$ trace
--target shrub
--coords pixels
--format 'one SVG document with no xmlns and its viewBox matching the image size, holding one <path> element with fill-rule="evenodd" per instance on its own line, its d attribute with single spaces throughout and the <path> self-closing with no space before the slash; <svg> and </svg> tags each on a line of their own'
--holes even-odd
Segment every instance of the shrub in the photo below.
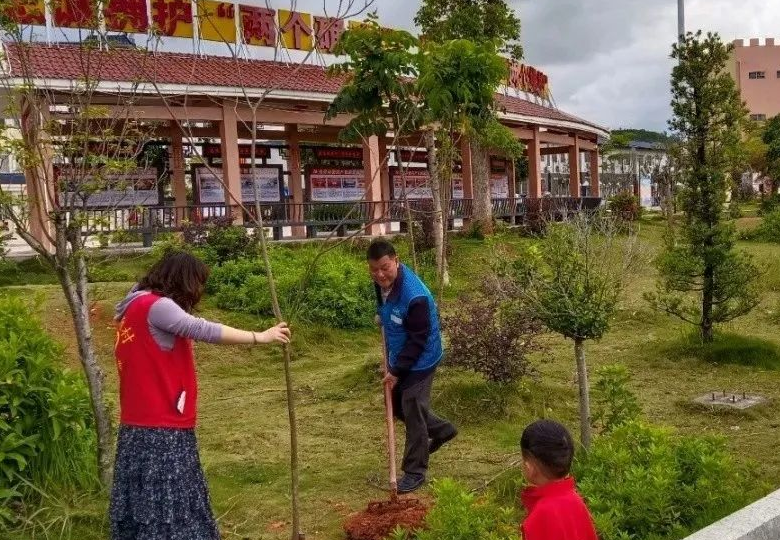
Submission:
<svg viewBox="0 0 780 540">
<path fill-rule="evenodd" d="M 638 197 L 627 191 L 622 191 L 612 197 L 609 201 L 609 208 L 613 215 L 624 222 L 631 222 L 636 221 L 641 217 L 643 210 Z"/>
<path fill-rule="evenodd" d="M 735 220 L 744 217 L 744 214 L 740 205 L 737 201 L 733 200 L 729 203 L 728 211 L 728 215 L 730 219 Z"/>
<path fill-rule="evenodd" d="M 626 367 L 620 363 L 600 367 L 596 372 L 596 381 L 592 388 L 593 408 L 593 426 L 600 427 L 603 432 L 609 432 L 629 422 L 636 420 L 640 413 L 640 408 L 635 395 L 628 387 L 631 377 Z"/>
<path fill-rule="evenodd" d="M 62 355 L 62 351 L 43 331 L 23 302 L 17 298 L 0 297 L 0 378 L 2 385 L 0 396 L 0 507 L 0 529 L 14 520 L 10 503 L 15 499 L 35 496 L 36 492 L 28 489 L 31 484 L 41 488 L 59 488 L 90 489 L 97 486 L 97 471 L 94 453 L 96 444 L 89 395 L 82 377 L 56 368 L 55 363 Z"/>
<path fill-rule="evenodd" d="M 247 233 L 247 229 L 242 226 L 224 225 L 215 225 L 209 229 L 208 234 L 202 247 L 203 255 L 207 263 L 214 265 L 237 259 L 257 257 L 259 253 L 257 239 Z"/>
<path fill-rule="evenodd" d="M 341 250 L 334 250 L 319 258 L 315 268 L 310 267 L 317 251 L 311 248 L 291 249 L 283 247 L 272 247 L 269 252 L 280 301 L 285 315 L 298 320 L 313 322 L 339 328 L 356 328 L 372 326 L 376 306 L 375 295 L 363 261 Z M 267 316 L 273 315 L 265 267 L 260 259 L 239 259 L 221 264 L 213 269 L 206 289 L 214 295 L 218 307 Z"/>
<path fill-rule="evenodd" d="M 527 353 L 539 349 L 535 339 L 542 331 L 541 324 L 525 310 L 506 302 L 507 292 L 503 290 L 499 280 L 485 282 L 476 293 L 459 298 L 456 311 L 443 317 L 443 327 L 448 340 L 448 364 L 480 373 L 487 381 L 504 383 L 513 382 L 532 371 L 527 358 Z"/>
<path fill-rule="evenodd" d="M 389 540 L 514 540 L 519 540 L 518 526 L 512 508 L 503 508 L 488 499 L 478 497 L 460 484 L 450 479 L 444 479 L 434 482 L 432 489 L 435 501 L 433 507 L 426 517 L 424 529 L 415 533 L 397 530 Z"/>
<path fill-rule="evenodd" d="M 765 242 L 780 243 L 780 209 L 775 209 L 768 213 L 764 214 L 761 223 L 755 233 L 755 238 Z"/>
<path fill-rule="evenodd" d="M 141 233 L 134 232 L 120 229 L 112 233 L 111 238 L 111 243 L 118 244 L 139 243 L 142 241 L 142 237 Z"/>
<path fill-rule="evenodd" d="M 780 206 L 780 195 L 776 194 L 768 194 L 770 195 L 763 196 L 759 205 L 758 214 L 763 216 L 773 212 L 778 209 L 778 206 Z"/>
<path fill-rule="evenodd" d="M 630 538 L 680 538 L 692 531 L 707 525 L 745 505 L 750 497 L 749 480 L 727 452 L 724 441 L 714 438 L 694 436 L 676 436 L 667 430 L 630 421 L 610 433 L 596 438 L 589 452 L 578 456 L 574 466 L 579 489 L 591 509 L 601 540 L 622 540 Z"/>
</svg>

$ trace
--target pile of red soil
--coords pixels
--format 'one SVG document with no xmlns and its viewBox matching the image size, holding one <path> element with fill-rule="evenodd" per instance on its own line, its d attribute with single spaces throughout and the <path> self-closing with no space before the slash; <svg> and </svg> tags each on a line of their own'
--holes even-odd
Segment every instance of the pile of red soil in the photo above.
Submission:
<svg viewBox="0 0 780 540">
<path fill-rule="evenodd" d="M 424 502 L 415 498 L 407 498 L 398 500 L 370 502 L 366 510 L 352 515 L 343 526 L 349 540 L 383 540 L 398 526 L 408 530 L 417 530 L 421 528 L 428 510 Z"/>
</svg>

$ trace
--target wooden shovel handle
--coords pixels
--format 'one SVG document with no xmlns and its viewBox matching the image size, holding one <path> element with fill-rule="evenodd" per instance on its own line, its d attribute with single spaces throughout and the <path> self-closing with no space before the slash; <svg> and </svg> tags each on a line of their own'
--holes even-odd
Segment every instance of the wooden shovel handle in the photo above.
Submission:
<svg viewBox="0 0 780 540">
<path fill-rule="evenodd" d="M 387 434 L 387 442 L 391 496 L 394 501 L 397 497 L 397 477 L 396 466 L 395 443 L 395 434 L 393 413 L 392 388 L 389 383 L 384 383 L 385 415 Z M 383 360 L 382 373 L 383 377 L 388 373 L 388 358 L 384 330 L 382 328 L 382 338 Z"/>
</svg>

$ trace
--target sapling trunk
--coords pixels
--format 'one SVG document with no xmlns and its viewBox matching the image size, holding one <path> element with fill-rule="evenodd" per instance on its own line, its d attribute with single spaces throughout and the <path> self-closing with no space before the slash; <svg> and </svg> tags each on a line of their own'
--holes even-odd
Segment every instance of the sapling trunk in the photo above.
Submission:
<svg viewBox="0 0 780 540">
<path fill-rule="evenodd" d="M 589 399 L 589 392 L 588 377 L 584 346 L 584 339 L 577 338 L 574 345 L 577 368 L 579 392 L 579 405 L 580 421 L 581 441 L 582 445 L 586 450 L 590 448 L 592 437 L 591 419 Z"/>
</svg>

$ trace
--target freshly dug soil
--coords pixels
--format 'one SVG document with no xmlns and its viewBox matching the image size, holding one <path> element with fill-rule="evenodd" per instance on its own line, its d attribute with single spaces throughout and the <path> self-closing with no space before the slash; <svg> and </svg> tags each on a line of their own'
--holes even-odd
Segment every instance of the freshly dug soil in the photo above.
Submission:
<svg viewBox="0 0 780 540">
<path fill-rule="evenodd" d="M 345 531 L 349 540 L 383 540 L 398 526 L 410 530 L 420 529 L 428 510 L 424 502 L 416 498 L 403 498 L 395 500 L 370 502 L 366 510 L 355 514 L 349 517 L 344 526 Z"/>
</svg>

